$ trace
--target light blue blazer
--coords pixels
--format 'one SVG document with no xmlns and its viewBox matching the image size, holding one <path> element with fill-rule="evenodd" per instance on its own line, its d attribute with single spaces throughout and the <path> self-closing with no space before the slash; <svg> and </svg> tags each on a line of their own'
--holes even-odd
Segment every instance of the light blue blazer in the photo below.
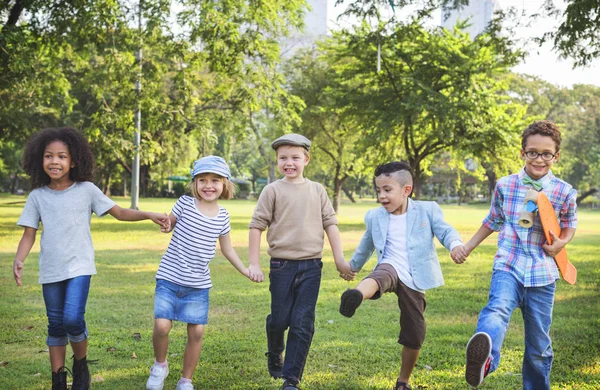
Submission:
<svg viewBox="0 0 600 390">
<path fill-rule="evenodd" d="M 407 246 L 410 269 L 416 287 L 422 290 L 426 290 L 444 285 L 443 276 L 433 239 L 434 235 L 446 249 L 450 249 L 450 244 L 457 240 L 461 240 L 460 236 L 454 228 L 444 221 L 442 210 L 436 202 L 424 201 L 414 201 L 409 198 L 407 212 Z M 376 250 L 379 265 L 384 253 L 390 215 L 382 206 L 368 211 L 364 218 L 366 230 L 350 262 L 352 269 L 356 271 L 360 270 Z"/>
</svg>

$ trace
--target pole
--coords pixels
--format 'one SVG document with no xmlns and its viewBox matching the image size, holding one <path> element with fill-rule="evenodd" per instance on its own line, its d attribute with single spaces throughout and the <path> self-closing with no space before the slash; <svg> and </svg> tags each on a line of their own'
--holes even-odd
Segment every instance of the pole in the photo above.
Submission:
<svg viewBox="0 0 600 390">
<path fill-rule="evenodd" d="M 131 198 L 131 209 L 138 209 L 140 173 L 140 156 L 141 124 L 141 107 L 140 100 L 142 84 L 142 0 L 139 0 L 138 9 L 138 27 L 140 39 L 140 44 L 137 57 L 139 68 L 138 78 L 136 82 L 137 110 L 135 114 L 135 128 L 136 128 L 134 136 L 134 157 L 132 169 Z"/>
</svg>

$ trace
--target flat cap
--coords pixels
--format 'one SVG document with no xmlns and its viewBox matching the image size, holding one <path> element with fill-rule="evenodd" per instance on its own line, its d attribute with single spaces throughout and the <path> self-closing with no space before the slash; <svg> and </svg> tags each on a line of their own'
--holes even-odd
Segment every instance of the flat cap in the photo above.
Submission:
<svg viewBox="0 0 600 390">
<path fill-rule="evenodd" d="M 311 146 L 311 141 L 302 135 L 294 133 L 292 133 L 281 136 L 271 143 L 271 147 L 275 150 L 279 147 L 283 145 L 298 146 L 302 147 L 309 151 Z"/>
</svg>

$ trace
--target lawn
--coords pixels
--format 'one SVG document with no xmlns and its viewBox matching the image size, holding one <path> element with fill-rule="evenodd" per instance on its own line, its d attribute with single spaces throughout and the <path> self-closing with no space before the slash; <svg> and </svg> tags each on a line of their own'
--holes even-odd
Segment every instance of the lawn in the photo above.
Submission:
<svg viewBox="0 0 600 390">
<path fill-rule="evenodd" d="M 154 274 L 171 235 L 161 234 L 150 221 L 131 223 L 117 221 L 110 216 L 100 219 L 93 216 L 92 227 L 98 273 L 93 279 L 86 316 L 90 333 L 88 358 L 99 360 L 91 369 L 94 389 L 143 389 L 153 357 L 152 342 Z M 316 329 L 302 384 L 304 389 L 390 389 L 398 375 L 401 348 L 396 342 L 398 334 L 398 311 L 395 296 L 390 294 L 377 301 L 366 302 L 351 320 L 338 314 L 339 298 L 343 291 L 357 283 L 344 281 L 338 277 L 329 248 L 326 243 L 323 279 L 317 308 Z M 196 389 L 249 389 L 276 390 L 282 383 L 269 377 L 266 368 L 265 316 L 269 313 L 268 283 L 254 284 L 243 277 L 219 254 L 211 264 L 214 287 L 211 291 L 211 306 L 201 358 L 193 380 Z M 39 237 L 25 265 L 23 287 L 17 288 L 12 277 L 12 263 L 22 229 L 15 225 L 23 206 L 24 197 L 0 195 L 0 326 L 0 389 L 49 389 L 51 380 L 46 342 L 46 317 L 38 277 Z M 493 234 L 473 254 L 464 265 L 455 265 L 444 248 L 438 248 L 447 285 L 427 292 L 427 337 L 411 382 L 414 389 L 468 389 L 464 379 L 464 347 L 475 328 L 478 313 L 486 303 L 496 238 Z M 579 278 L 575 287 L 558 282 L 552 329 L 555 357 L 552 373 L 552 389 L 600 389 L 600 211 L 580 210 L 577 235 L 568 247 L 570 258 L 578 269 Z M 481 389 L 521 389 L 521 363 L 524 349 L 522 320 L 518 309 L 509 327 L 499 369 L 487 379 Z M 363 215 L 374 203 L 344 204 L 339 213 L 345 256 L 349 259 L 363 232 Z M 233 243 L 241 258 L 247 263 L 247 226 L 254 207 L 252 201 L 227 201 L 222 203 L 231 214 Z M 443 206 L 446 219 L 467 239 L 474 233 L 487 211 L 485 206 L 453 206 Z M 174 389 L 179 376 L 186 337 L 184 324 L 176 323 L 172 331 L 169 355 L 171 373 L 164 389 Z M 140 208 L 167 213 L 174 203 L 174 199 L 141 199 Z M 376 264 L 373 258 L 357 277 L 361 278 Z M 267 269 L 266 245 L 263 241 L 262 266 Z M 128 207 L 129 200 L 116 198 L 121 206 Z"/>
</svg>

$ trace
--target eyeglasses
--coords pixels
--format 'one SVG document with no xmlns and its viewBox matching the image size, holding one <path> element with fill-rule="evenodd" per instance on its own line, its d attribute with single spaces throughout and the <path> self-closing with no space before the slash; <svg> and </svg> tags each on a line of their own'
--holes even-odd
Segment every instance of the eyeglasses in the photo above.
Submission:
<svg viewBox="0 0 600 390">
<path fill-rule="evenodd" d="M 556 155 L 549 152 L 537 153 L 539 152 L 533 151 L 525 151 L 525 156 L 529 159 L 534 160 L 541 156 L 544 161 L 550 161 L 555 158 Z"/>
</svg>

